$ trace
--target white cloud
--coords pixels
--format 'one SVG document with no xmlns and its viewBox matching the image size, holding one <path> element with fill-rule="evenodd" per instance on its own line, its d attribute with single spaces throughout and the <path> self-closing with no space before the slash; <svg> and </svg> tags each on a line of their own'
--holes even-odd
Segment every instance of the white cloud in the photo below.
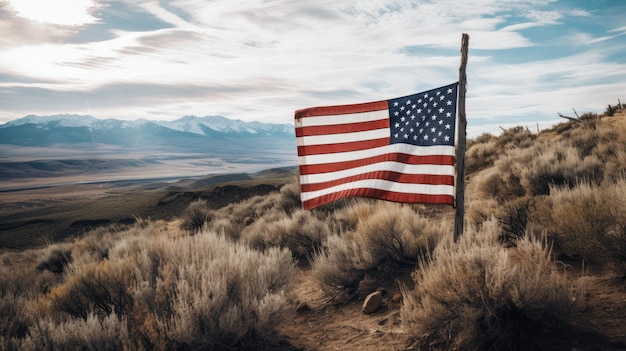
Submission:
<svg viewBox="0 0 626 351">
<path fill-rule="evenodd" d="M 560 12 L 556 11 L 545 11 L 531 10 L 526 13 L 526 17 L 543 25 L 551 25 L 558 24 L 560 19 L 564 16 Z"/>
<path fill-rule="evenodd" d="M 568 11 L 568 15 L 572 16 L 581 17 L 588 17 L 593 15 L 588 11 L 583 9 L 576 8 L 578 9 L 572 9 Z"/>
<path fill-rule="evenodd" d="M 623 77 L 624 65 L 606 63 L 603 54 L 581 54 L 550 60 L 535 60 L 513 65 L 502 64 L 498 57 L 498 51 L 514 49 L 518 52 L 537 45 L 524 33 L 527 29 L 564 23 L 571 16 L 587 16 L 584 10 L 554 10 L 553 1 L 497 0 L 460 1 L 456 0 L 420 1 L 368 0 L 300 2 L 287 0 L 240 0 L 222 1 L 174 0 L 166 2 L 154 0 L 124 0 L 138 11 L 131 20 L 138 23 L 160 22 L 158 30 L 118 29 L 105 21 L 106 7 L 99 8 L 101 19 L 91 18 L 95 12 L 77 2 L 75 8 L 83 15 L 75 17 L 88 29 L 90 22 L 105 26 L 111 34 L 110 39 L 93 42 L 70 43 L 64 39 L 79 27 L 44 25 L 37 29 L 31 22 L 8 13 L 10 26 L 0 23 L 12 39 L 0 42 L 0 65 L 5 75 L 21 78 L 17 81 L 5 80 L 0 85 L 0 92 L 35 91 L 51 100 L 67 99 L 68 105 L 32 103 L 35 95 L 26 97 L 0 118 L 17 117 L 22 113 L 44 113 L 81 112 L 103 117 L 147 117 L 169 119 L 188 114 L 221 114 L 235 118 L 290 122 L 294 110 L 310 106 L 359 102 L 410 94 L 417 90 L 432 88 L 431 84 L 448 84 L 457 79 L 461 33 L 470 33 L 468 112 L 485 119 L 551 112 L 556 107 L 584 101 L 586 94 L 615 88 L 615 76 Z M 602 39 L 579 30 L 568 35 L 581 47 Z M 623 35 L 626 30 L 621 26 L 608 34 Z M 29 31 L 16 30 L 15 23 Z M 492 50 L 486 57 L 483 50 Z"/>
<path fill-rule="evenodd" d="M 98 20 L 89 13 L 94 11 L 99 5 L 92 0 L 8 0 L 9 7 L 11 6 L 18 16 L 34 21 L 67 26 L 78 26 L 96 22 Z"/>
</svg>

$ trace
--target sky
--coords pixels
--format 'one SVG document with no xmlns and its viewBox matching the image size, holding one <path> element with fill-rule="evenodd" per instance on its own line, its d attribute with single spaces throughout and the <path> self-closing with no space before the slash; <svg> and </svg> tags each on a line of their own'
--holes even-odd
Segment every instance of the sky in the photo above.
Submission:
<svg viewBox="0 0 626 351">
<path fill-rule="evenodd" d="M 292 123 L 295 110 L 309 107 L 376 101 L 409 95 L 458 81 L 462 32 L 470 35 L 466 110 L 469 136 L 521 125 L 540 130 L 560 121 L 557 115 L 604 111 L 608 106 L 626 98 L 626 0 L 343 0 L 0 0 L 0 124 L 26 115 L 81 114 L 99 118 L 173 120 L 188 115 L 204 116 L 220 115 L 233 119 L 274 123 Z"/>
</svg>

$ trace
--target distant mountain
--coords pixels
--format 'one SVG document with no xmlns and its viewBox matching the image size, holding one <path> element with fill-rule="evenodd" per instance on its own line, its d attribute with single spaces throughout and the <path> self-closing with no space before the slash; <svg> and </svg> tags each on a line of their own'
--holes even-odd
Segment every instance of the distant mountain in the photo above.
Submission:
<svg viewBox="0 0 626 351">
<path fill-rule="evenodd" d="M 98 119 L 91 116 L 65 115 L 43 116 L 29 115 L 0 125 L 0 180 L 34 177 L 47 178 L 74 175 L 101 174 L 107 172 L 116 174 L 125 171 L 176 174 L 228 171 L 278 167 L 297 163 L 297 155 L 294 128 L 292 124 L 274 124 L 234 120 L 219 116 L 208 116 L 204 117 L 188 116 L 172 121 L 151 121 L 143 119 L 131 121 L 112 119 Z"/>
<path fill-rule="evenodd" d="M 203 117 L 191 116 L 186 116 L 173 121 L 152 121 L 141 119 L 132 121 L 112 119 L 99 119 L 86 115 L 73 115 L 64 114 L 60 115 L 45 116 L 29 115 L 0 125 L 0 143 L 19 145 L 35 145 L 62 142 L 66 143 L 87 142 L 93 141 L 94 136 L 105 136 L 113 132 L 132 133 L 163 134 L 172 131 L 211 137 L 269 137 L 292 138 L 294 134 L 294 127 L 290 124 L 275 124 L 256 122 L 248 122 L 230 119 L 220 116 L 207 116 Z M 119 142 L 106 137 L 102 139 L 97 139 L 96 142 L 117 144 Z"/>
<path fill-rule="evenodd" d="M 272 124 L 257 122 L 244 122 L 240 120 L 234 120 L 219 116 L 208 116 L 202 117 L 190 116 L 186 116 L 174 121 L 160 121 L 154 122 L 160 125 L 174 130 L 206 135 L 211 135 L 218 133 L 233 135 L 248 135 L 283 136 L 294 137 L 294 126 L 290 124 Z"/>
</svg>

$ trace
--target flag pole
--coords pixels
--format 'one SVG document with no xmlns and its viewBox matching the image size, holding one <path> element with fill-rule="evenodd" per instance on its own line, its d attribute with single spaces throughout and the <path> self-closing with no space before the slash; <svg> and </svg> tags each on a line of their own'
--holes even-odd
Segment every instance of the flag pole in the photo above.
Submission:
<svg viewBox="0 0 626 351">
<path fill-rule="evenodd" d="M 458 109 L 458 143 L 456 153 L 456 163 L 457 167 L 456 174 L 456 184 L 455 207 L 456 207 L 455 218 L 454 241 L 458 241 L 463 232 L 464 216 L 464 197 L 465 191 L 464 176 L 465 178 L 464 166 L 466 147 L 466 123 L 467 125 L 465 110 L 466 80 L 466 68 L 468 57 L 468 52 L 469 34 L 463 33 L 462 37 L 461 58 L 461 62 L 459 70 Z"/>
</svg>

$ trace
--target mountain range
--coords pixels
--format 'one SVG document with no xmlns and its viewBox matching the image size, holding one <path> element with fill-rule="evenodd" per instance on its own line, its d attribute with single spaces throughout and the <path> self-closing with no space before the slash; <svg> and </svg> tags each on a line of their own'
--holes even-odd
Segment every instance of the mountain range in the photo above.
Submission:
<svg viewBox="0 0 626 351">
<path fill-rule="evenodd" d="M 290 124 L 275 124 L 256 122 L 248 122 L 230 119 L 220 116 L 186 116 L 173 121 L 153 121 L 142 119 L 134 120 L 100 119 L 87 115 L 73 115 L 63 114 L 48 116 L 29 115 L 0 125 L 0 144 L 6 144 L 28 146 L 48 146 L 56 144 L 99 143 L 117 145 L 125 145 L 144 142 L 153 138 L 177 138 L 186 137 L 196 141 L 200 137 L 212 139 L 251 139 L 267 138 L 294 139 L 294 127 Z"/>
<path fill-rule="evenodd" d="M 29 115 L 0 125 L 0 179 L 18 181 L 27 176 L 40 178 L 74 175 L 101 175 L 106 172 L 118 174 L 139 171 L 153 174 L 184 175 L 228 171 L 245 171 L 293 165 L 297 163 L 297 155 L 293 124 L 276 124 L 236 120 L 218 116 L 187 116 L 171 121 L 100 119 L 87 115 L 75 115 L 63 114 L 48 116 Z"/>
</svg>

